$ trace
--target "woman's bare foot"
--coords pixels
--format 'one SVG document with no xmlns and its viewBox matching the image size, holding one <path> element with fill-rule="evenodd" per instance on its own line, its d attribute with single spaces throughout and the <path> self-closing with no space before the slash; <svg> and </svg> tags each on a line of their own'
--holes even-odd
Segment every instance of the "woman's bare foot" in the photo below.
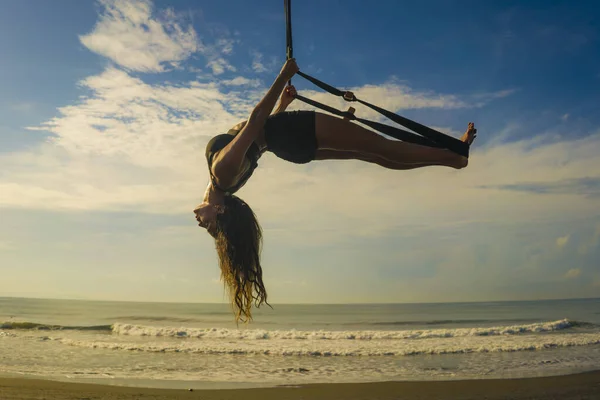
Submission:
<svg viewBox="0 0 600 400">
<path fill-rule="evenodd" d="M 472 144 L 477 135 L 477 129 L 475 129 L 474 124 L 473 122 L 469 122 L 468 127 L 468 128 L 461 138 L 461 141 L 468 143 L 470 145 Z M 461 159 L 459 163 L 458 168 L 459 169 L 465 168 L 468 164 L 468 158 L 466 157 L 461 157 Z"/>
<path fill-rule="evenodd" d="M 475 129 L 474 124 L 473 122 L 469 122 L 467 131 L 465 132 L 461 138 L 461 141 L 468 143 L 470 145 L 472 144 L 477 135 L 477 129 Z"/>
</svg>

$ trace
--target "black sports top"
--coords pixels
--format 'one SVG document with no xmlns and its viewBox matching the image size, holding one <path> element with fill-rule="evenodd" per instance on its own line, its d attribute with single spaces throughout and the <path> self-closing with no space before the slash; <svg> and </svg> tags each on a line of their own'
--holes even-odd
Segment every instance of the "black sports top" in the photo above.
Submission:
<svg viewBox="0 0 600 400">
<path fill-rule="evenodd" d="M 240 131 L 231 130 L 226 134 L 221 134 L 214 137 L 207 143 L 205 154 L 207 160 L 211 182 L 217 188 L 227 193 L 233 194 L 242 187 L 252 175 L 258 164 L 258 160 L 262 154 L 257 144 L 252 142 L 246 153 L 244 166 L 246 170 L 242 176 L 236 184 L 228 188 L 222 188 L 218 186 L 212 171 L 212 164 L 215 153 L 227 146 Z"/>
</svg>

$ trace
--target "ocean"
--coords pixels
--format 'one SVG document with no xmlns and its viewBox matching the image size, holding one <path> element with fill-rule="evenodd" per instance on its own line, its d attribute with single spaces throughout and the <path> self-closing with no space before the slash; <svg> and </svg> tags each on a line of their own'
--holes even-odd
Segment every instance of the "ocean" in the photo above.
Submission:
<svg viewBox="0 0 600 400">
<path fill-rule="evenodd" d="M 600 369 L 600 299 L 469 303 L 420 304 L 294 305 L 276 305 L 256 310 L 252 324 L 236 326 L 228 304 L 148 303 L 0 298 L 0 375 L 120 385 L 171 388 L 237 388 L 320 383 L 532 377 L 559 375 Z"/>
</svg>

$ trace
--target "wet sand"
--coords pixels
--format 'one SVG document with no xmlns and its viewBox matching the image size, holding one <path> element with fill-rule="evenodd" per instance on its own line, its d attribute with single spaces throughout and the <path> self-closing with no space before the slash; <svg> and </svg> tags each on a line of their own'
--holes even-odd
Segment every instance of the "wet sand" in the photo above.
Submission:
<svg viewBox="0 0 600 400">
<path fill-rule="evenodd" d="M 291 387 L 262 388 L 258 389 L 199 390 L 151 389 L 75 383 L 68 383 L 18 378 L 0 378 L 0 400 L 98 400 L 126 400 L 141 399 L 164 400 L 180 399 L 225 400 L 241 399 L 250 400 L 335 399 L 346 400 L 369 399 L 377 400 L 386 399 L 455 400 L 532 399 L 589 400 L 600 399 L 600 371 L 563 376 L 517 379 L 410 382 L 359 383 L 353 384 L 320 384 Z"/>
</svg>

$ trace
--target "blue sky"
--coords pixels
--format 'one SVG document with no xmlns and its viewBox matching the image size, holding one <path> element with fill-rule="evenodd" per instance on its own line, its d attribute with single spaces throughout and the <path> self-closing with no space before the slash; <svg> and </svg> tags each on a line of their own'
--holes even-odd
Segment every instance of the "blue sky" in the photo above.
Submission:
<svg viewBox="0 0 600 400">
<path fill-rule="evenodd" d="M 351 89 L 360 97 L 458 137 L 472 120 L 480 130 L 467 170 L 432 168 L 409 171 L 391 171 L 352 160 L 293 165 L 266 154 L 251 182 L 239 194 L 254 208 L 264 228 L 263 266 L 271 303 L 414 302 L 507 300 L 600 296 L 600 117 L 597 111 L 600 100 L 600 7 L 593 2 L 520 2 L 442 1 L 365 3 L 360 1 L 294 2 L 293 6 L 294 54 L 302 70 L 341 88 Z M 275 78 L 285 58 L 285 28 L 282 2 L 202 2 L 181 1 L 133 2 L 107 1 L 9 2 L 0 17 L 0 269 L 4 283 L 0 295 L 97 299 L 214 302 L 225 301 L 212 239 L 197 227 L 191 211 L 200 200 L 208 179 L 203 148 L 211 136 L 244 119 Z M 297 78 L 293 80 L 302 94 L 341 108 L 348 105 Z M 356 107 L 359 115 L 378 120 L 368 109 Z"/>
</svg>

